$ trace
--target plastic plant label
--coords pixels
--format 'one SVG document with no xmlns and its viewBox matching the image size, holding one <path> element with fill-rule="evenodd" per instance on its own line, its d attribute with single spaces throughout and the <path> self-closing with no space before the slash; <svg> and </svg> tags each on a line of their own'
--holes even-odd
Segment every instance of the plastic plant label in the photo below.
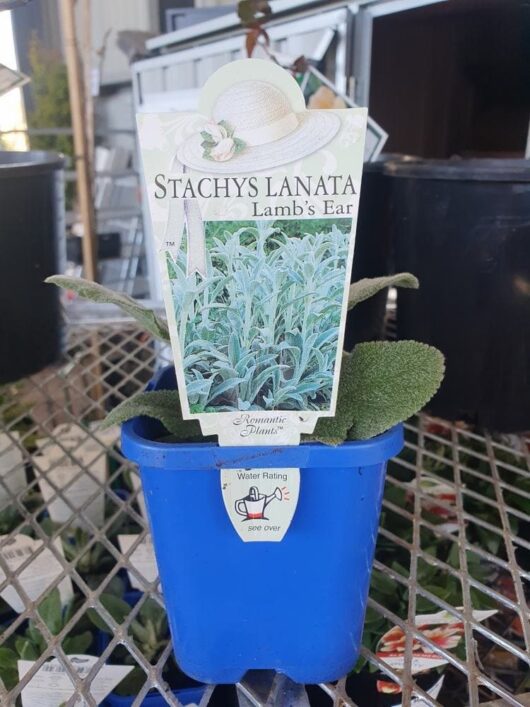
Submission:
<svg viewBox="0 0 530 707">
<path fill-rule="evenodd" d="M 183 418 L 199 420 L 204 435 L 217 435 L 221 445 L 298 445 L 301 433 L 311 433 L 318 418 L 335 414 L 362 170 L 367 114 L 364 108 L 306 110 L 304 96 L 292 75 L 270 60 L 246 59 L 223 66 L 208 79 L 201 93 L 198 113 L 138 114 L 138 129 L 152 225 L 161 268 L 162 282 Z"/>
<path fill-rule="evenodd" d="M 91 422 L 88 426 L 92 434 L 105 446 L 110 447 L 118 443 L 120 438 L 120 428 L 115 426 L 104 430 L 99 430 L 100 422 Z"/>
<path fill-rule="evenodd" d="M 113 428 L 106 430 L 99 430 L 100 422 L 89 423 L 88 430 L 80 425 L 73 423 L 61 423 L 54 428 L 50 438 L 41 438 L 36 440 L 37 447 L 44 453 L 52 446 L 59 442 L 65 449 L 70 450 L 78 448 L 80 446 L 94 447 L 96 449 L 101 450 L 101 445 L 110 446 L 118 441 L 119 437 L 119 429 Z"/>
<path fill-rule="evenodd" d="M 0 63 L 0 97 L 12 90 L 12 89 L 21 87 L 31 80 L 27 75 L 12 69 L 3 64 Z"/>
<path fill-rule="evenodd" d="M 23 455 L 21 451 L 16 445 L 20 438 L 18 432 L 13 432 L 9 435 L 5 433 L 0 433 L 0 508 L 4 507 L 7 503 L 12 504 L 11 496 L 15 496 L 25 489 L 27 485 Z"/>
<path fill-rule="evenodd" d="M 459 528 L 457 521 L 457 506 L 456 504 L 457 496 L 455 487 L 447 483 L 440 479 L 434 478 L 424 472 L 420 472 L 419 486 L 422 493 L 421 504 L 423 510 L 440 519 L 436 527 L 448 533 L 454 533 L 458 532 Z M 405 485 L 411 489 L 407 496 L 409 503 L 413 502 L 415 488 L 417 482 L 414 480 Z"/>
<path fill-rule="evenodd" d="M 129 564 L 144 577 L 146 583 L 153 583 L 158 577 L 158 570 L 153 548 L 152 539 L 149 534 L 133 551 L 129 556 Z M 121 552 L 125 554 L 137 540 L 139 536 L 138 534 L 119 534 L 118 541 Z M 144 591 L 145 587 L 141 581 L 139 581 L 136 574 L 128 569 L 127 572 L 131 586 L 135 589 Z"/>
<path fill-rule="evenodd" d="M 62 565 L 49 548 L 43 546 L 43 541 L 33 539 L 23 534 L 17 534 L 0 547 L 0 554 L 10 571 L 17 574 L 18 581 L 30 600 L 34 601 L 45 594 L 55 579 L 63 573 Z M 13 585 L 8 585 L 0 594 L 3 599 L 18 613 L 24 612 L 25 607 L 24 602 Z M 58 585 L 61 602 L 64 606 L 73 596 L 73 590 L 72 583 L 69 577 L 65 577 Z M 61 540 L 57 538 L 53 543 L 60 555 L 64 556 Z M 21 572 L 17 571 L 19 566 L 33 556 L 35 557 Z M 0 566 L 0 582 L 5 581 L 6 575 Z M 6 541 L 8 535 L 0 536 L 0 542 Z"/>
<path fill-rule="evenodd" d="M 291 523 L 297 506 L 300 486 L 300 470 L 296 468 L 246 468 L 221 470 L 221 487 L 224 504 L 231 522 L 241 539 L 245 542 L 282 541 Z"/>
<path fill-rule="evenodd" d="M 78 446 L 86 437 L 86 432 L 81 426 L 71 423 L 62 423 L 53 429 L 52 436 L 37 439 L 35 442 L 40 451 L 48 449 L 51 445 L 55 444 L 54 440 L 56 440 L 66 449 L 72 449 Z"/>
<path fill-rule="evenodd" d="M 71 519 L 72 526 L 88 528 L 87 518 L 97 527 L 101 527 L 104 520 L 104 505 L 105 495 L 101 484 L 105 483 L 107 472 L 106 457 L 100 448 L 96 450 L 76 449 L 76 457 L 88 472 L 75 464 L 69 463 L 62 450 L 46 448 L 44 456 L 34 458 L 40 470 L 39 485 L 51 519 L 55 522 L 64 523 Z M 92 501 L 85 505 L 92 496 Z"/>
<path fill-rule="evenodd" d="M 445 676 L 442 675 L 430 688 L 426 690 L 426 693 L 435 700 L 436 700 L 441 690 Z M 410 707 L 431 707 L 431 702 L 427 703 L 423 698 L 419 697 L 420 698 L 414 698 L 410 703 Z M 401 702 L 392 707 L 403 707 Z M 390 683 L 397 686 L 399 691 L 399 686 L 394 683 Z"/>
<path fill-rule="evenodd" d="M 63 666 L 58 659 L 54 658 L 42 665 L 22 691 L 22 707 L 58 707 L 69 700 L 74 693 L 74 689 L 71 679 Z M 116 665 L 103 665 L 99 670 L 91 682 L 90 689 L 91 694 L 97 704 L 101 703 L 130 672 L 134 666 Z M 86 677 L 98 659 L 94 656 L 81 654 L 67 656 L 73 670 L 82 678 Z M 36 661 L 19 660 L 17 664 L 20 681 L 32 667 Z M 86 705 L 86 701 L 79 697 L 74 704 L 78 705 Z"/>
<path fill-rule="evenodd" d="M 432 614 L 416 615 L 415 620 L 416 625 L 426 638 L 441 648 L 450 651 L 458 646 L 464 634 L 464 626 L 462 622 L 445 610 Z M 377 646 L 376 655 L 383 660 L 395 670 L 402 671 L 404 666 L 406 637 L 401 627 L 395 626 L 382 636 Z M 411 671 L 412 675 L 445 665 L 449 662 L 440 654 L 432 650 L 429 646 L 418 639 L 413 639 Z M 377 685 L 378 691 L 390 693 L 400 692 L 399 686 L 393 682 L 381 680 Z M 474 620 L 481 622 L 497 613 L 496 610 L 473 611 Z"/>
</svg>

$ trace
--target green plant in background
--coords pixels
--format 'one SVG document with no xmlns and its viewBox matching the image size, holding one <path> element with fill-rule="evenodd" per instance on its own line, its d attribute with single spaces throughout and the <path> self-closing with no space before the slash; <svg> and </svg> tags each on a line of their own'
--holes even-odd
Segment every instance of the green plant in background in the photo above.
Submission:
<svg viewBox="0 0 530 707">
<path fill-rule="evenodd" d="M 5 508 L 0 511 L 0 535 L 6 535 L 17 529 L 19 533 L 25 534 L 33 537 L 34 533 L 29 525 L 26 525 L 19 527 L 21 523 L 24 519 L 18 508 L 17 508 L 12 505 Z"/>
<path fill-rule="evenodd" d="M 115 563 L 112 557 L 100 542 L 91 543 L 91 537 L 88 532 L 80 528 L 76 528 L 63 533 L 62 538 L 65 558 L 70 562 L 75 562 L 76 569 L 92 589 L 101 583 L 101 578 L 105 576 Z"/>
<path fill-rule="evenodd" d="M 147 597 L 130 623 L 128 629 L 128 633 L 147 661 L 154 665 L 169 642 L 170 638 L 168 624 L 165 609 L 152 598 Z M 145 673 L 136 665 L 136 661 L 124 647 L 118 646 L 115 650 L 112 658 L 116 663 L 128 665 L 132 663 L 135 667 L 115 690 L 117 694 L 126 695 L 136 694 L 145 681 Z M 118 596 L 105 593 L 100 596 L 101 604 L 118 624 L 123 624 L 133 609 L 128 603 Z M 90 619 L 96 628 L 108 635 L 112 635 L 113 631 L 95 609 L 90 609 L 88 613 Z M 173 667 L 166 664 L 166 670 Z"/>
<path fill-rule="evenodd" d="M 100 541 L 94 541 L 92 535 L 83 528 L 75 527 L 70 527 L 61 533 L 62 546 L 66 560 L 74 565 L 76 570 L 92 590 L 98 587 L 107 576 L 109 572 L 116 563 L 112 555 Z M 107 528 L 105 535 L 109 540 L 114 540 L 118 533 L 140 532 L 139 526 L 131 524 L 127 514 L 120 514 L 116 520 Z M 47 516 L 40 523 L 41 527 L 48 536 L 52 536 L 62 525 L 54 522 Z M 123 592 L 123 583 L 119 577 L 115 576 L 107 586 L 106 591 L 120 596 Z"/>
<path fill-rule="evenodd" d="M 169 266 L 176 318 L 179 323 L 179 335 L 189 403 L 192 412 L 283 409 L 290 410 L 329 410 L 335 363 L 350 228 L 341 230 L 333 223 L 317 233 L 303 233 L 301 237 L 290 237 L 269 222 L 257 222 L 252 226 L 239 227 L 233 232 L 227 229 L 215 237 L 207 253 L 207 276 L 198 287 L 195 274 L 186 275 L 186 256 L 183 252 Z"/>
<path fill-rule="evenodd" d="M 155 662 L 169 641 L 169 631 L 165 609 L 153 599 L 148 597 L 142 604 L 134 619 L 130 622 L 129 632 L 133 639 L 149 662 Z M 132 608 L 126 601 L 112 594 L 105 593 L 100 596 L 100 602 L 118 624 L 122 624 L 131 612 Z M 89 609 L 89 618 L 97 628 L 107 634 L 112 635 L 113 631 L 106 623 L 95 609 Z"/>
<path fill-rule="evenodd" d="M 28 112 L 27 119 L 29 128 L 71 128 L 71 119 L 66 65 L 58 52 L 45 47 L 35 34 L 30 41 L 28 56 L 31 69 L 33 109 Z M 45 150 L 55 150 L 73 158 L 73 138 L 69 135 L 34 135 L 30 140 L 32 149 Z"/>
<path fill-rule="evenodd" d="M 32 96 L 32 109 L 27 112 L 27 121 L 29 129 L 40 129 L 63 128 L 70 130 L 72 126 L 66 65 L 59 52 L 45 47 L 37 36 L 33 35 L 29 47 L 28 55 L 30 67 Z M 73 137 L 69 134 L 57 135 L 30 135 L 30 145 L 32 150 L 49 150 L 58 152 L 68 157 L 73 162 L 74 156 Z M 71 208 L 75 197 L 75 182 L 66 182 L 65 187 L 65 200 L 67 209 Z"/>
<path fill-rule="evenodd" d="M 24 632 L 19 634 L 14 633 L 0 647 L 0 677 L 8 691 L 18 684 L 18 672 L 17 663 L 18 659 L 31 660 L 37 660 L 47 648 L 47 641 L 42 635 L 34 619 L 30 619 Z M 38 614 L 52 635 L 57 636 L 64 630 L 74 614 L 76 605 L 74 600 L 70 601 L 64 609 L 61 605 L 60 595 L 58 589 L 54 589 L 40 604 L 37 609 Z M 81 654 L 86 652 L 92 643 L 94 634 L 89 630 L 80 630 L 81 626 L 77 626 L 79 633 L 69 635 L 62 641 L 62 648 L 66 654 Z"/>
<path fill-rule="evenodd" d="M 28 401 L 23 399 L 24 395 L 21 384 L 14 383 L 0 386 L 0 427 L 8 428 L 12 432 L 14 431 L 19 432 L 22 444 L 29 452 L 33 451 L 36 447 L 35 441 L 37 436 L 35 428 L 35 423 L 31 416 L 31 405 Z"/>
<path fill-rule="evenodd" d="M 403 484 L 412 483 L 416 477 L 416 434 L 408 429 L 405 434 L 406 446 L 397 459 L 389 461 L 383 507 L 375 559 L 407 580 L 410 575 L 411 554 L 408 548 L 413 545 L 413 493 L 408 493 Z M 495 532 L 501 525 L 496 506 L 495 490 L 485 442 L 478 437 L 468 436 L 459 444 L 458 465 L 466 491 L 462 493 L 462 501 L 467 517 L 465 532 L 470 548 L 481 548 L 506 561 L 508 557 L 501 532 Z M 462 584 L 457 574 L 451 576 L 445 565 L 461 573 L 459 535 L 448 532 L 437 534 L 436 527 L 446 525 L 450 511 L 442 509 L 437 513 L 432 512 L 437 503 L 434 495 L 431 501 L 422 500 L 420 535 L 421 557 L 417 557 L 417 584 L 451 606 L 463 606 Z M 454 483 L 454 447 L 450 439 L 425 433 L 422 445 L 421 471 L 434 481 Z M 525 456 L 513 454 L 506 450 L 496 449 L 495 454 L 503 477 L 509 476 L 511 485 L 517 486 L 521 493 L 505 492 L 505 500 L 508 506 L 530 515 L 530 482 L 515 471 L 527 469 Z M 400 584 L 374 567 L 369 597 L 405 621 L 407 617 L 409 600 L 406 582 Z M 494 586 L 499 576 L 499 567 L 470 549 L 466 553 L 466 571 L 472 579 L 488 587 Z M 382 635 L 392 628 L 393 623 L 372 608 L 367 609 L 362 645 L 374 652 Z M 503 609 L 496 600 L 475 586 L 469 586 L 473 610 Z M 438 612 L 441 607 L 418 593 L 415 598 L 417 615 Z M 452 651 L 465 661 L 465 640 Z M 513 534 L 521 534 L 518 519 L 510 513 Z M 520 565 L 530 567 L 529 552 L 525 560 L 521 547 L 519 557 Z M 356 673 L 367 664 L 362 657 L 356 667 Z M 470 519 L 481 519 L 490 529 L 481 526 Z M 378 669 L 370 663 L 368 669 L 374 673 Z M 483 502 L 488 498 L 492 500 L 492 505 Z M 524 638 L 520 644 L 524 650 Z"/>
<path fill-rule="evenodd" d="M 435 348 L 413 341 L 383 342 L 359 343 L 351 353 L 344 353 L 340 379 L 337 409 L 334 417 L 320 419 L 312 438 L 328 444 L 337 444 L 347 439 L 362 439 L 378 435 L 421 409 L 435 393 L 443 379 L 444 361 L 442 354 Z M 178 391 L 154 391 L 136 394 L 116 407 L 103 422 L 106 427 L 123 422 L 138 415 L 146 415 L 159 420 L 176 440 L 201 438 L 200 426 L 196 420 L 182 420 Z M 47 278 L 46 282 L 72 290 L 80 296 L 93 301 L 115 304 L 132 316 L 150 333 L 165 342 L 169 341 L 167 323 L 152 311 L 142 306 L 129 297 L 83 279 L 57 275 Z M 388 286 L 418 287 L 418 280 L 407 272 L 392 276 L 362 280 L 350 286 L 349 301 L 350 308 Z"/>
<path fill-rule="evenodd" d="M 272 16 L 272 10 L 267 0 L 240 0 L 237 7 L 238 15 L 242 24 L 246 30 L 246 45 L 247 55 L 251 57 L 260 36 L 268 46 L 269 42 L 269 36 L 263 26 L 267 20 Z"/>
</svg>

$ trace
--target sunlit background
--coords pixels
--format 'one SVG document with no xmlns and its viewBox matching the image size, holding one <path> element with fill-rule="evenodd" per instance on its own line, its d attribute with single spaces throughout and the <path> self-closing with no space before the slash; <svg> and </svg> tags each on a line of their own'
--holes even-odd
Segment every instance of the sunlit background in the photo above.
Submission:
<svg viewBox="0 0 530 707">
<path fill-rule="evenodd" d="M 17 88 L 10 91 L 0 98 L 0 131 L 19 130 L 25 130 L 26 122 L 21 89 Z M 12 30 L 11 11 L 0 12 L 0 63 L 14 70 L 18 70 L 18 65 Z M 11 149 L 23 150 L 28 148 L 26 133 L 19 132 L 1 136 L 2 146 Z"/>
</svg>

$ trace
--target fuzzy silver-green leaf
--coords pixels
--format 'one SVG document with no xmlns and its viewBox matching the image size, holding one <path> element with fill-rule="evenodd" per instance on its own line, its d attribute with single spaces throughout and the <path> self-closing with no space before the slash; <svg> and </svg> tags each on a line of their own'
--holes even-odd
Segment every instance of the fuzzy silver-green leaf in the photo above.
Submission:
<svg viewBox="0 0 530 707">
<path fill-rule="evenodd" d="M 170 391 L 162 390 L 139 393 L 124 401 L 111 411 L 102 423 L 100 429 L 105 429 L 115 424 L 120 424 L 137 416 L 146 416 L 158 419 L 171 434 L 182 440 L 201 437 L 201 432 L 199 424 L 196 420 L 182 420 L 178 391 Z"/>
<path fill-rule="evenodd" d="M 339 387 L 335 417 L 323 417 L 318 420 L 314 433 L 307 436 L 307 439 L 316 440 L 331 445 L 337 445 L 345 441 L 352 423 L 353 419 L 351 407 L 351 401 L 353 393 L 353 381 L 351 373 L 353 354 L 343 352 Z"/>
<path fill-rule="evenodd" d="M 345 356 L 343 360 L 336 414 L 334 418 L 323 418 L 318 421 L 313 438 L 328 444 L 337 444 L 347 439 L 366 439 L 379 435 L 422 409 L 438 389 L 444 375 L 444 357 L 436 348 L 414 341 L 370 342 L 358 344 L 350 355 Z"/>
<path fill-rule="evenodd" d="M 442 381 L 445 367 L 443 354 L 436 348 L 419 342 L 406 340 L 394 342 L 370 342 L 357 345 L 352 353 L 352 364 L 348 372 L 352 380 L 353 422 L 348 435 L 348 439 L 367 439 L 382 433 L 421 410 L 437 391 Z"/>
<path fill-rule="evenodd" d="M 117 306 L 134 319 L 148 332 L 157 338 L 169 342 L 169 330 L 166 322 L 153 311 L 143 306 L 127 295 L 109 289 L 97 283 L 85 279 L 60 275 L 55 275 L 46 278 L 45 282 L 73 291 L 82 298 L 98 303 L 112 304 Z"/>
<path fill-rule="evenodd" d="M 364 278 L 350 285 L 348 300 L 348 309 L 351 309 L 359 303 L 371 297 L 381 290 L 390 287 L 398 287 L 418 289 L 419 285 L 418 279 L 410 273 L 405 272 L 392 275 L 373 278 Z"/>
</svg>

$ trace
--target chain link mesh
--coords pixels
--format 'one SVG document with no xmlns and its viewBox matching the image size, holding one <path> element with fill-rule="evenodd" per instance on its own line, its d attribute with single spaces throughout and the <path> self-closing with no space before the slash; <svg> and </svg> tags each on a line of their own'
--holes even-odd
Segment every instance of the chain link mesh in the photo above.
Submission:
<svg viewBox="0 0 530 707">
<path fill-rule="evenodd" d="M 171 688 L 178 670 L 173 660 L 157 578 L 149 582 L 130 559 L 148 534 L 137 471 L 120 454 L 116 438 L 102 437 L 88 426 L 119 402 L 145 386 L 157 367 L 170 360 L 167 352 L 125 319 L 93 324 L 78 322 L 68 328 L 67 352 L 61 364 L 0 389 L 0 420 L 7 445 L 0 455 L 0 568 L 5 578 L 0 584 L 0 593 L 14 586 L 25 608 L 18 614 L 4 601 L 0 601 L 1 645 L 36 660 L 22 679 L 2 671 L 1 704 L 15 705 L 24 688 L 46 661 L 55 656 L 73 684 L 69 706 L 81 699 L 88 705 L 97 705 L 90 688 L 105 662 L 127 663 L 135 667 L 135 706 L 154 689 L 171 705 L 180 704 Z M 302 688 L 271 672 L 251 674 L 238 688 L 206 689 L 199 706 L 214 705 L 323 705 L 408 704 L 475 705 L 497 700 L 502 705 L 528 705 L 530 633 L 528 598 L 530 571 L 530 482 L 528 440 L 520 436 L 492 437 L 422 415 L 406 424 L 406 449 L 389 467 L 361 659 L 357 671 L 336 684 Z M 74 600 L 59 628 L 50 631 L 41 602 L 68 577 L 73 584 Z M 21 574 L 46 550 L 60 568 L 49 585 L 28 595 L 21 583 Z M 88 674 L 79 675 L 68 655 L 76 638 L 88 631 L 93 637 L 85 652 L 99 656 Z M 60 424 L 82 425 L 96 452 L 87 462 L 79 444 L 65 444 L 55 431 Z M 417 622 L 416 615 L 447 611 L 459 626 L 460 640 Z M 21 532 L 39 541 L 13 570 L 8 549 Z M 133 596 L 128 614 L 117 620 L 106 597 L 124 591 Z M 444 658 L 447 664 L 426 673 L 414 674 L 418 655 Z M 152 641 L 141 631 L 146 614 L 157 619 L 160 632 Z M 42 652 L 34 655 L 24 642 L 30 632 L 40 631 Z M 80 505 L 75 498 L 76 483 L 89 479 L 91 490 Z M 117 534 L 137 535 L 127 552 L 121 552 Z M 66 482 L 51 472 L 65 463 L 71 470 Z M 390 648 L 380 645 L 380 637 L 397 626 Z M 436 699 L 427 692 L 443 673 L 443 685 Z M 492 608 L 497 612 L 481 622 L 473 611 Z M 54 457 L 48 469 L 41 454 L 54 449 Z M 403 669 L 398 669 L 389 657 L 397 654 L 403 657 Z M 94 508 L 103 505 L 103 521 L 96 522 Z M 104 477 L 95 471 L 103 458 L 107 471 Z M 60 520 L 49 518 L 53 508 L 61 510 Z M 377 680 L 388 694 L 377 692 Z"/>
</svg>

